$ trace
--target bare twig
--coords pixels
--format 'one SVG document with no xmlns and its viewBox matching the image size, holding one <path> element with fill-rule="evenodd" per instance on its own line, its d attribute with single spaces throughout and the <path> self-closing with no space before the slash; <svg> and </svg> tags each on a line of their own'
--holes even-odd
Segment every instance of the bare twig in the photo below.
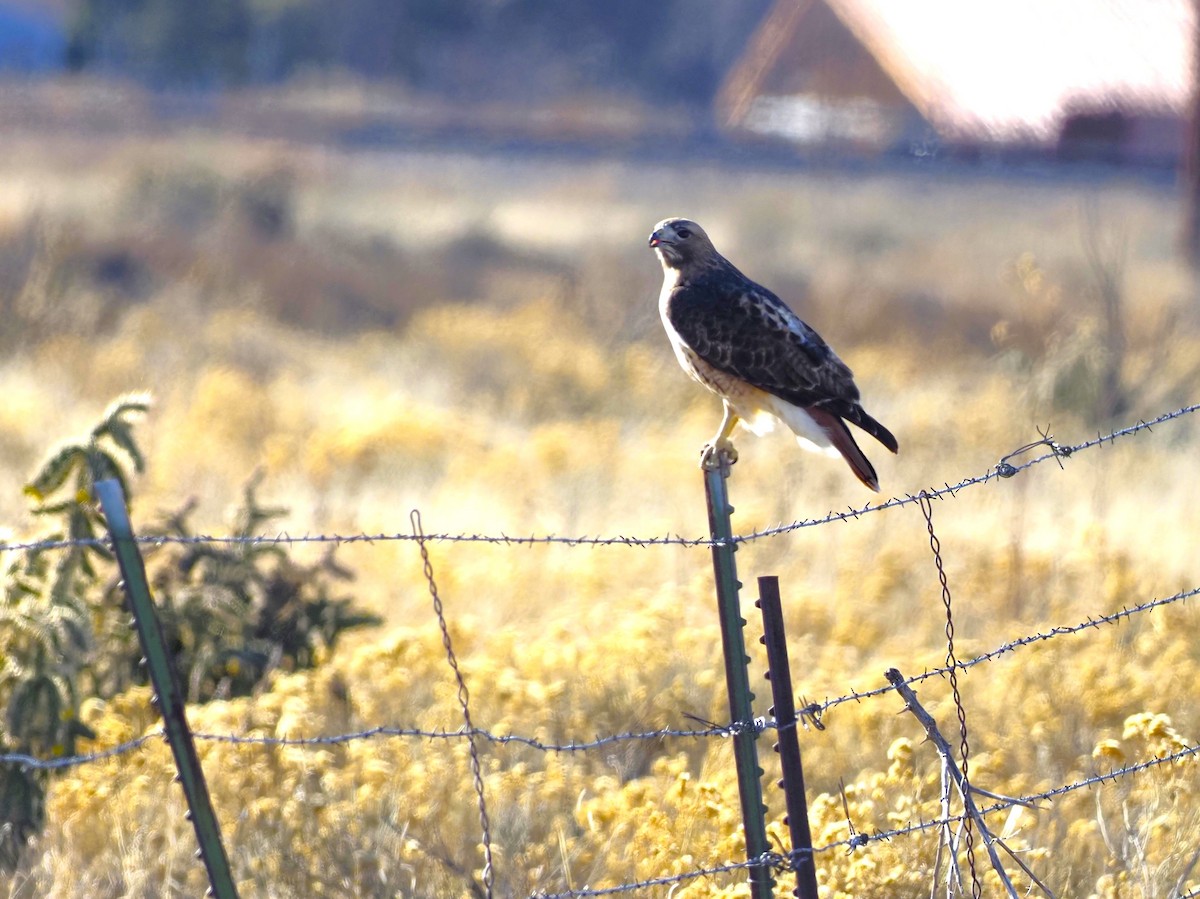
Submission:
<svg viewBox="0 0 1200 899">
<path fill-rule="evenodd" d="M 1031 880 L 1035 884 L 1044 892 L 1049 899 L 1056 899 L 1055 895 L 1034 873 L 1006 843 L 1002 838 L 996 837 L 995 841 L 1009 855 Z"/>
<path fill-rule="evenodd" d="M 960 889 L 963 881 L 957 853 L 958 838 L 952 830 L 953 819 L 950 806 L 952 788 L 945 767 L 939 768 L 940 778 L 940 789 L 941 825 L 942 837 L 938 842 L 933 881 L 931 887 L 931 899 L 935 899 L 940 879 L 941 865 L 944 850 L 949 849 L 947 868 L 946 899 L 952 899 L 957 884 Z"/>
<path fill-rule="evenodd" d="M 1181 896 L 1185 885 L 1192 871 L 1200 859 L 1200 847 L 1198 847 L 1192 855 L 1177 881 L 1171 895 L 1177 897 Z"/>
<path fill-rule="evenodd" d="M 996 839 L 989 830 L 973 799 L 972 793 L 961 771 L 955 763 L 953 751 L 938 729 L 935 719 L 920 705 L 915 693 L 897 669 L 889 669 L 885 675 L 905 701 L 907 710 L 913 713 L 925 731 L 929 740 L 933 743 L 942 761 L 944 769 L 958 788 L 967 817 L 972 821 L 983 839 L 994 869 L 1000 878 L 1010 899 L 1019 899 L 1019 895 L 1004 869 L 995 847 Z"/>
<path fill-rule="evenodd" d="M 997 801 L 1012 805 L 1017 805 L 1037 811 L 1040 807 L 1033 802 L 1020 799 L 1002 794 L 998 794 L 979 787 L 971 783 L 970 788 L 972 792 Z"/>
</svg>

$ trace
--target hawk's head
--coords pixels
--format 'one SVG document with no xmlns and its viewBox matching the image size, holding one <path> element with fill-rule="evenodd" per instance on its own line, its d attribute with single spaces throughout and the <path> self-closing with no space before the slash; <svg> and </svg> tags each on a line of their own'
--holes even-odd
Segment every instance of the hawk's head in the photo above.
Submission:
<svg viewBox="0 0 1200 899">
<path fill-rule="evenodd" d="M 681 268 L 715 256 L 715 250 L 705 231 L 695 222 L 682 218 L 668 218 L 657 224 L 649 238 L 649 245 L 657 254 L 665 268 Z"/>
</svg>

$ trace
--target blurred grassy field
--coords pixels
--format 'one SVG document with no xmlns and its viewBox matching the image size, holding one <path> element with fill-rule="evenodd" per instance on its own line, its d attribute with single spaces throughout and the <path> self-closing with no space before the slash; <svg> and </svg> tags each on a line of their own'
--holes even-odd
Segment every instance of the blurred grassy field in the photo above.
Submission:
<svg viewBox="0 0 1200 899">
<path fill-rule="evenodd" d="M 418 507 L 427 532 L 703 537 L 706 525 L 696 452 L 718 422 L 718 404 L 679 373 L 657 321 L 658 266 L 644 244 L 651 224 L 671 214 L 697 218 L 742 270 L 776 288 L 853 366 L 868 409 L 900 437 L 900 456 L 869 449 L 887 496 L 910 493 L 982 473 L 1047 426 L 1065 443 L 1194 401 L 1200 355 L 1194 285 L 1174 255 L 1178 212 L 1172 190 L 1132 181 L 1066 182 L 931 170 L 909 174 L 729 170 L 663 157 L 647 162 L 355 152 L 199 132 L 152 139 L 13 136 L 0 163 L 0 521 L 15 537 L 32 531 L 20 488 L 54 441 L 83 431 L 117 392 L 148 388 L 157 404 L 142 432 L 151 466 L 138 486 L 134 522 L 196 496 L 198 529 L 217 534 L 242 481 L 263 468 L 265 498 L 291 508 L 290 533 L 398 533 Z M 433 560 L 480 727 L 562 741 L 725 718 L 710 563 L 704 549 L 434 544 Z M 959 657 L 1194 585 L 1196 425 L 1190 419 L 936 503 L 933 510 L 955 599 Z M 243 896 L 468 896 L 479 836 L 463 746 L 387 739 L 316 750 L 203 745 Z M 501 895 L 607 885 L 739 858 L 733 760 L 724 744 L 622 743 L 611 751 L 559 757 L 510 746 L 484 748 Z M 1200 716 L 1187 688 L 1199 674 L 1196 606 L 1183 603 L 1116 627 L 1027 648 L 963 675 L 976 783 L 1003 794 L 1030 793 L 1192 742 Z M 944 615 L 923 519 L 912 506 L 751 543 L 737 554 L 742 580 L 780 575 L 798 692 L 812 700 L 881 685 L 887 666 L 913 674 L 944 661 Z M 453 691 L 414 546 L 381 542 L 343 548 L 361 600 L 388 618 L 385 631 L 353 640 L 317 673 L 282 677 L 268 695 L 195 709 L 199 731 L 304 736 L 386 725 L 456 728 Z M 202 886 L 187 822 L 161 811 L 170 757 L 158 745 L 72 771 L 54 786 L 47 830 L 9 894 L 194 895 Z M 1009 840 L 1058 896 L 1166 896 L 1177 881 L 1200 885 L 1187 863 L 1200 839 L 1194 763 L 1139 775 L 1010 820 Z M 802 734 L 818 846 L 849 836 L 837 782 L 844 780 L 856 829 L 864 833 L 938 815 L 936 758 L 893 696 L 831 711 L 823 731 Z M 739 533 L 866 503 L 871 497 L 844 469 L 779 437 L 744 438 L 730 486 Z M 927 896 L 935 841 L 928 834 L 819 857 L 826 896 Z M 152 726 L 145 695 L 89 710 L 99 749 Z M 948 686 L 929 680 L 918 692 L 951 733 Z M 740 895 L 721 878 L 686 882 L 673 896 Z"/>
</svg>

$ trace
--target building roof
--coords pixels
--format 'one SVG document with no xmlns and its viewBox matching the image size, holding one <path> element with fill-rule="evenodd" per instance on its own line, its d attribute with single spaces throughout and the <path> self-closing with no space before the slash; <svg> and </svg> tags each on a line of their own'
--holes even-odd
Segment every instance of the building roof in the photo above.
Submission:
<svg viewBox="0 0 1200 899">
<path fill-rule="evenodd" d="M 913 106 L 945 139 L 1053 143 L 1069 115 L 1117 110 L 1176 117 L 1185 114 L 1194 80 L 1196 10 L 1192 0 L 806 0 L 781 0 L 759 28 L 774 32 L 757 34 L 747 47 L 747 55 L 762 55 L 764 48 L 775 49 L 773 65 L 804 65 L 804 60 L 789 59 L 785 44 L 793 44 L 814 7 L 824 3 L 874 58 Z M 763 79 L 745 75 L 763 66 L 762 58 L 739 63 L 742 92 L 748 81 L 763 85 Z M 743 113 L 750 108 L 745 95 L 739 108 Z"/>
</svg>

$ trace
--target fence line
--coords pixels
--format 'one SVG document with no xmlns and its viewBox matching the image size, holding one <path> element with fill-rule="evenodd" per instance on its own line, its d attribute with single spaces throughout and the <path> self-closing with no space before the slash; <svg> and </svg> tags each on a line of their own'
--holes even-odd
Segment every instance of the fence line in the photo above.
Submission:
<svg viewBox="0 0 1200 899">
<path fill-rule="evenodd" d="M 497 745 L 516 744 L 544 752 L 557 754 L 588 751 L 623 742 L 641 740 L 728 738 L 741 731 L 740 725 L 714 723 L 707 727 L 686 729 L 664 728 L 645 731 L 632 731 L 558 743 L 518 734 L 497 734 L 481 728 L 451 730 L 381 725 L 357 731 L 326 735 L 295 737 L 258 736 L 196 732 L 192 736 L 201 741 L 243 745 L 253 744 L 294 748 L 335 746 L 359 740 L 386 738 L 412 738 L 426 740 L 460 740 L 475 736 Z M 1072 626 L 1058 626 L 1014 639 L 970 659 L 957 661 L 954 668 L 965 670 L 987 662 L 1026 646 L 1116 623 L 1138 614 L 1200 596 L 1200 586 L 1161 598 L 1157 598 L 1107 614 L 1088 618 Z M 35 769 L 54 770 L 100 761 L 138 749 L 157 735 L 150 734 L 92 753 L 45 759 L 18 753 L 0 754 L 0 764 L 15 764 Z M 876 688 L 851 692 L 800 708 L 795 721 L 783 722 L 758 718 L 754 726 L 759 732 L 796 726 L 808 720 L 819 721 L 826 711 L 842 704 L 875 698 L 896 691 L 890 683 Z M 951 668 L 944 665 L 907 677 L 903 683 L 913 685 L 932 678 L 948 676 Z"/>
<path fill-rule="evenodd" d="M 1158 598 L 1133 606 L 1124 606 L 1120 611 L 1096 617 L 1089 617 L 1084 621 L 1072 626 L 1059 626 L 1015 639 L 966 661 L 958 661 L 955 667 L 964 670 L 989 661 L 1025 646 L 1090 629 L 1099 629 L 1102 624 L 1118 624 L 1122 619 L 1200 595 L 1200 587 L 1179 592 L 1164 598 Z M 864 691 L 852 691 L 844 695 L 818 703 L 813 703 L 800 710 L 800 718 L 813 717 L 818 719 L 822 713 L 835 706 L 849 702 L 856 702 L 894 691 L 894 686 L 888 685 Z M 935 677 L 947 676 L 951 666 L 940 666 L 905 679 L 905 683 L 911 685 Z"/>
<path fill-rule="evenodd" d="M 1009 810 L 1015 806 L 1028 806 L 1079 790 L 1143 772 L 1156 767 L 1194 757 L 1200 758 L 1200 744 L 1186 746 L 1164 756 L 1156 756 L 1039 792 L 1000 800 L 979 810 L 985 815 Z M 196 740 L 247 745 L 298 747 L 343 743 L 349 740 L 385 735 L 413 736 L 428 739 L 465 739 L 472 734 L 461 731 L 423 731 L 383 727 L 359 734 L 340 735 L 336 737 L 303 739 L 245 737 L 199 733 L 192 734 Z M 958 822 L 964 816 L 955 815 L 912 824 L 885 831 L 859 834 L 812 849 L 816 854 L 840 848 L 854 849 L 871 842 L 887 840 Z M 53 768 L 98 761 L 140 747 L 150 741 L 163 738 L 161 733 L 152 733 L 98 753 L 61 760 L 45 760 L 14 754 L 0 755 L 0 764 L 27 764 L 31 767 Z M 728 737 L 731 729 L 715 727 L 702 731 L 665 731 L 652 733 L 701 737 Z M 491 734 L 484 729 L 474 729 L 473 735 L 497 743 L 522 742 L 526 740 Z M 751 863 L 744 862 L 721 868 L 717 872 L 745 867 Z M 563 749 L 583 749 L 588 747 L 577 744 Z"/>
<path fill-rule="evenodd" d="M 622 884 L 609 888 L 569 890 L 554 893 L 538 892 L 531 895 L 530 899 L 574 899 L 619 894 L 661 885 L 681 883 L 691 879 L 766 865 L 781 871 L 789 869 L 793 859 L 798 853 L 767 853 L 753 860 L 691 871 L 665 878 L 656 878 Z M 1146 771 L 1154 767 L 1192 757 L 1200 757 L 1200 745 L 1186 747 L 1166 756 L 1156 757 L 1048 790 L 1020 797 L 1011 797 L 979 809 L 984 816 L 1020 806 L 1035 805 L 1075 791 Z M 967 817 L 960 813 L 872 833 L 857 833 L 847 838 L 813 848 L 814 855 L 841 849 L 853 851 L 873 843 L 886 841 L 960 823 Z"/>
<path fill-rule="evenodd" d="M 674 886 L 691 880 L 720 874 L 765 867 L 776 869 L 783 869 L 787 862 L 787 857 L 777 853 L 767 852 L 751 860 L 698 869 L 678 874 L 622 884 L 612 887 L 591 889 L 587 888 L 551 893 L 539 891 L 532 894 L 528 899 L 581 899 L 613 895 L 661 886 Z"/>
<path fill-rule="evenodd" d="M 1024 470 L 1052 459 L 1061 466 L 1064 459 L 1200 411 L 1199 402 L 1073 445 L 1057 444 L 1049 434 L 1008 454 L 986 473 L 938 488 L 891 499 L 878 504 L 719 539 L 669 535 L 655 538 L 546 535 L 522 537 L 480 534 L 389 534 L 216 537 L 144 536 L 136 539 L 142 545 L 195 544 L 372 543 L 390 541 L 443 542 L 466 542 L 505 545 L 556 544 L 570 546 L 658 546 L 713 547 L 754 541 L 910 504 L 957 495 L 959 491 L 1015 475 Z M 469 722 L 455 731 L 384 725 L 350 733 L 299 737 L 193 733 L 194 739 L 225 744 L 300 747 L 327 746 L 378 738 L 485 741 L 497 745 L 515 744 L 547 753 L 585 752 L 623 741 L 728 738 L 751 729 L 756 733 L 793 728 L 809 719 L 820 726 L 822 714 L 839 705 L 878 697 L 897 689 L 889 683 L 878 688 L 848 693 L 803 707 L 792 721 L 759 718 L 748 724 L 710 724 L 699 728 L 633 731 L 559 743 L 516 734 L 494 734 Z M 1111 624 L 1200 595 L 1200 586 L 1078 622 L 1023 635 L 965 661 L 951 658 L 947 664 L 904 679 L 904 684 L 915 684 L 934 677 L 947 677 L 1033 644 Z M 693 879 L 767 867 L 784 872 L 794 865 L 797 855 L 768 852 L 748 861 L 720 865 L 603 888 L 534 893 L 532 899 L 567 899 L 606 896 L 681 884 Z M 1023 797 L 1003 797 L 978 811 L 985 815 L 1050 801 L 1067 794 L 1145 772 L 1162 765 L 1200 757 L 1200 745 L 1189 745 L 1169 754 L 1143 760 Z M 146 735 L 93 753 L 45 759 L 17 753 L 0 755 L 0 763 L 48 771 L 104 761 L 137 750 L 162 733 Z M 947 815 L 885 831 L 858 834 L 850 823 L 850 837 L 804 851 L 823 854 L 840 849 L 853 851 L 871 844 L 963 822 L 965 815 Z M 110 545 L 105 539 L 0 543 L 0 551 L 38 551 L 90 545 Z M 1041 447 L 1048 450 L 1018 463 L 1011 461 Z"/>
<path fill-rule="evenodd" d="M 1041 440 L 1026 444 L 1002 457 L 997 464 L 982 474 L 914 494 L 893 497 L 880 503 L 829 513 L 822 518 L 804 519 L 730 536 L 733 543 L 748 543 L 812 527 L 859 518 L 865 515 L 920 502 L 922 496 L 932 498 L 955 497 L 960 491 L 994 481 L 1011 478 L 1020 472 L 1050 460 L 1061 461 L 1077 454 L 1141 432 L 1200 411 L 1198 402 L 1073 445 L 1056 443 L 1049 434 Z M 428 542 L 480 543 L 510 546 L 549 544 L 569 546 L 622 546 L 646 548 L 656 546 L 711 547 L 725 542 L 708 537 L 688 538 L 674 533 L 655 537 L 609 536 L 515 535 L 474 533 L 435 533 L 418 537 L 410 532 L 367 534 L 315 534 L 293 535 L 282 532 L 275 535 L 224 536 L 208 535 L 141 535 L 136 538 L 138 543 L 146 546 L 212 544 L 228 545 L 319 544 L 335 545 L 384 542 Z M 21 542 L 0 542 L 0 551 L 36 551 L 89 546 L 109 546 L 105 538 L 76 538 Z M 1048 447 L 1049 451 L 1018 464 L 1008 461 L 1017 455 L 1042 446 Z"/>
</svg>

